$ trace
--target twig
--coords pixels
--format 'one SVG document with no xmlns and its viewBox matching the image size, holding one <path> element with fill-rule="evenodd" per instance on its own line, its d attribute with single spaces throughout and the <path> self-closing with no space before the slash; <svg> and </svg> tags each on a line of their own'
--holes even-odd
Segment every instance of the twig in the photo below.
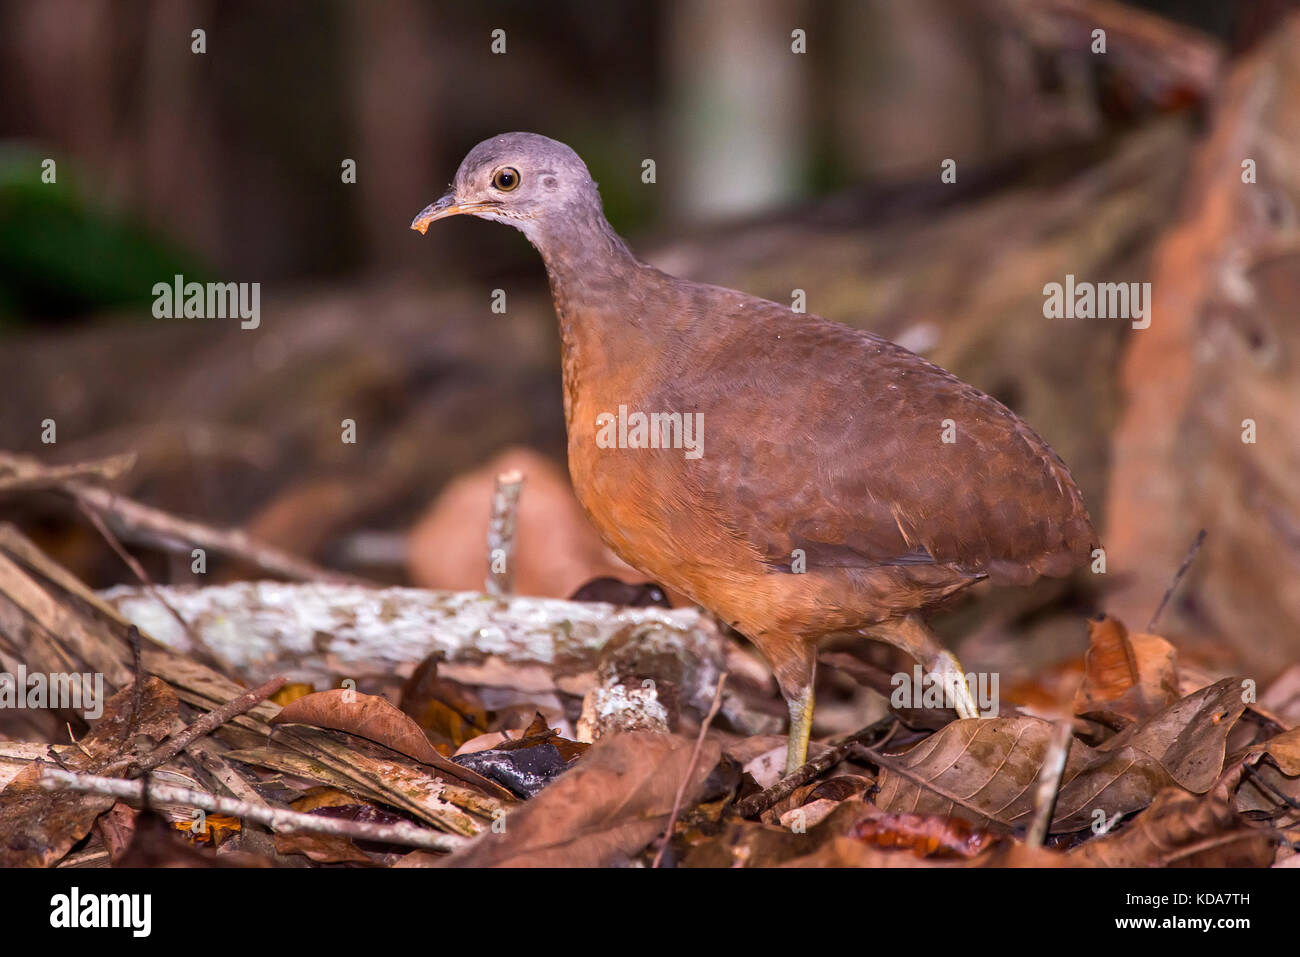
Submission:
<svg viewBox="0 0 1300 957">
<path fill-rule="evenodd" d="M 737 803 L 731 812 L 734 817 L 747 818 L 759 815 L 782 800 L 800 786 L 814 779 L 844 759 L 855 744 L 860 744 L 863 739 L 873 736 L 885 726 L 889 726 L 889 732 L 875 747 L 883 747 L 893 736 L 899 726 L 898 721 L 890 714 L 847 737 L 763 791 L 754 794 Z"/>
<path fill-rule="evenodd" d="M 79 498 L 75 498 L 79 510 L 85 515 L 111 548 L 128 567 L 142 585 L 171 615 L 182 627 L 195 650 L 207 658 L 206 662 L 229 674 L 235 670 L 206 644 L 198 633 L 161 594 L 143 567 L 125 548 L 98 513 Z"/>
<path fill-rule="evenodd" d="M 513 552 L 519 501 L 525 475 L 518 469 L 497 474 L 487 538 L 488 556 L 488 572 L 485 589 L 488 594 L 496 596 L 510 595 L 513 591 Z"/>
<path fill-rule="evenodd" d="M 1025 841 L 1032 847 L 1042 847 L 1046 838 L 1055 807 L 1061 779 L 1066 763 L 1072 738 L 1072 721 L 1063 719 L 1057 722 L 1055 731 L 1039 773 L 1039 783 L 1035 799 L 1035 816 Z"/>
<path fill-rule="evenodd" d="M 356 577 L 332 571 L 258 541 L 242 531 L 221 529 L 178 517 L 106 490 L 69 482 L 65 486 L 81 501 L 114 519 L 125 533 L 143 538 L 166 549 L 188 555 L 195 545 L 244 560 L 266 572 L 295 580 L 357 583 Z"/>
<path fill-rule="evenodd" d="M 684 777 L 676 793 L 673 807 L 659 848 L 652 863 L 652 868 L 658 868 L 669 845 L 678 817 L 685 793 L 692 780 L 708 730 L 721 705 L 723 689 L 728 674 L 724 671 L 719 677 L 712 704 L 702 724 Z"/>
<path fill-rule="evenodd" d="M 357 839 L 449 852 L 464 846 L 468 839 L 457 835 L 439 833 L 405 822 L 386 824 L 351 821 L 298 812 L 289 809 L 257 805 L 231 798 L 221 797 L 195 790 L 156 783 L 150 780 L 139 782 L 118 778 L 75 774 L 45 766 L 42 770 L 41 783 L 47 789 L 103 794 L 139 804 L 174 803 L 202 809 L 207 812 L 225 814 L 262 824 L 280 833 L 306 832 L 337 835 Z"/>
<path fill-rule="evenodd" d="M 1146 629 L 1147 633 L 1154 633 L 1158 621 L 1176 589 L 1189 568 L 1206 537 L 1206 529 L 1202 528 L 1198 533 L 1187 554 L 1162 598 Z"/>
<path fill-rule="evenodd" d="M 106 776 L 122 775 L 127 778 L 134 778 L 158 767 L 174 757 L 196 740 L 209 734 L 230 720 L 250 710 L 274 694 L 286 684 L 284 676 L 278 676 L 241 695 L 217 709 L 206 713 L 182 730 L 171 736 L 148 754 L 135 761 L 125 759 L 114 763 L 103 770 Z"/>
<path fill-rule="evenodd" d="M 253 539 L 242 531 L 221 529 L 198 522 L 181 518 L 102 488 L 80 481 L 58 477 L 62 474 L 43 465 L 30 457 L 0 451 L 0 467 L 15 473 L 4 480 L 15 486 L 20 479 L 23 487 L 48 487 L 63 492 L 112 520 L 125 537 L 144 541 L 167 550 L 187 554 L 196 546 L 232 556 L 248 562 L 265 572 L 293 580 L 345 583 L 361 583 L 357 577 L 329 570 Z M 101 465 L 97 471 L 104 473 L 108 467 Z"/>
<path fill-rule="evenodd" d="M 0 495 L 57 488 L 72 480 L 93 478 L 112 481 L 120 477 L 134 466 L 137 456 L 133 453 L 124 453 L 93 461 L 62 466 L 25 467 L 14 461 L 0 461 L 0 468 L 6 468 L 14 474 L 0 476 Z"/>
</svg>

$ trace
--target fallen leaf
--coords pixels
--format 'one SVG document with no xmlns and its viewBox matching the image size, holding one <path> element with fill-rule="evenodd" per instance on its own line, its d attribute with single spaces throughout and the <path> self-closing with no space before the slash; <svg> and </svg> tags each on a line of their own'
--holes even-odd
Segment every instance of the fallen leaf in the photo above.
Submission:
<svg viewBox="0 0 1300 957">
<path fill-rule="evenodd" d="M 986 831 L 977 830 L 967 821 L 960 818 L 909 814 L 886 814 L 862 820 L 849 832 L 849 836 L 885 848 L 905 848 L 919 857 L 952 858 L 974 858 L 984 851 L 996 839 Z"/>
<path fill-rule="evenodd" d="M 29 763 L 0 793 L 0 867 L 47 866 L 58 861 L 89 832 L 98 817 L 115 804 L 115 798 L 95 794 L 46 790 L 40 783 L 43 761 Z M 103 714 L 79 743 L 80 747 L 65 752 L 64 764 L 68 770 L 94 772 L 118 757 L 139 757 L 162 741 L 179 722 L 179 702 L 171 687 L 154 676 L 141 683 L 138 702 L 130 684 L 106 701 Z"/>
<path fill-rule="evenodd" d="M 686 776 L 695 742 L 682 737 L 639 732 L 612 735 L 595 744 L 566 774 L 507 818 L 504 833 L 488 832 L 441 863 L 455 867 L 511 866 L 593 867 L 620 864 L 642 850 L 664 831 L 678 789 Z M 706 739 L 685 795 L 685 807 L 699 790 L 721 755 L 718 743 Z"/>
<path fill-rule="evenodd" d="M 1072 742 L 1058 795 L 1051 831 L 1074 831 L 1090 825 L 1101 815 L 1129 814 L 1148 805 L 1161 788 L 1177 785 L 1197 794 L 1209 790 L 1223 767 L 1228 734 L 1244 710 L 1239 678 L 1228 678 L 1187 697 L 1094 748 L 1078 740 Z M 1009 718 L 956 720 L 904 753 L 886 757 L 888 766 L 882 767 L 877 805 L 887 811 L 960 816 L 979 822 L 986 820 L 1010 827 L 1027 826 L 1033 815 L 1037 779 L 1054 732 L 1051 722 L 1023 715 Z M 919 777 L 925 786 L 908 778 Z"/>
<path fill-rule="evenodd" d="M 567 769 L 570 763 L 587 750 L 591 745 L 566 739 L 548 726 L 543 715 L 538 712 L 529 726 L 518 739 L 504 739 L 494 747 L 456 755 L 457 763 L 501 784 L 517 796 L 527 798 L 536 794 Z"/>
<path fill-rule="evenodd" d="M 351 839 L 343 835 L 296 832 L 294 833 L 275 833 L 274 838 L 274 845 L 277 852 L 284 855 L 301 854 L 318 863 L 356 863 L 370 865 L 374 864 L 374 859 L 359 849 Z"/>
<path fill-rule="evenodd" d="M 309 695 L 290 703 L 270 720 L 273 725 L 302 724 L 345 732 L 371 741 L 479 787 L 490 794 L 509 799 L 513 796 L 498 784 L 470 769 L 446 758 L 436 750 L 416 723 L 384 698 L 344 689 L 337 689 Z"/>
<path fill-rule="evenodd" d="M 422 762 L 431 763 L 440 756 L 414 720 L 383 698 L 345 689 L 336 689 L 307 695 L 288 704 L 269 722 L 274 725 L 297 723 L 342 731 L 363 737 Z"/>
<path fill-rule="evenodd" d="M 1089 622 L 1090 645 L 1086 653 L 1084 678 L 1075 699 L 1074 712 L 1116 730 L 1121 730 L 1168 707 L 1179 699 L 1179 688 L 1176 651 L 1171 644 L 1159 636 L 1139 633 L 1132 635 L 1118 619 L 1106 616 Z"/>
<path fill-rule="evenodd" d="M 412 717 L 427 734 L 450 743 L 450 750 L 454 751 L 467 741 L 490 730 L 488 714 L 477 694 L 465 684 L 438 676 L 438 655 L 432 655 L 423 660 L 403 685 L 399 703 L 400 710 Z"/>
<path fill-rule="evenodd" d="M 1091 866 L 1120 867 L 1267 867 L 1273 861 L 1275 840 L 1267 832 L 1248 826 L 1234 811 L 1231 805 L 1233 792 L 1243 773 L 1239 767 L 1224 776 L 1207 794 L 1195 795 L 1180 789 L 1166 789 L 1157 794 L 1152 803 L 1121 830 L 1087 842 L 1069 852 L 1071 858 Z"/>
<path fill-rule="evenodd" d="M 204 817 L 202 830 L 198 830 L 199 822 L 192 819 L 173 821 L 173 827 L 178 831 L 186 833 L 195 843 L 209 845 L 216 847 L 221 845 L 228 837 L 240 832 L 243 827 L 240 819 L 228 815 L 210 814 Z"/>
<path fill-rule="evenodd" d="M 137 817 L 133 841 L 114 866 L 125 868 L 221 868 L 264 867 L 274 866 L 271 861 L 257 855 L 238 851 L 218 855 L 213 849 L 199 847 L 180 835 L 166 819 L 150 810 L 144 810 Z"/>
</svg>

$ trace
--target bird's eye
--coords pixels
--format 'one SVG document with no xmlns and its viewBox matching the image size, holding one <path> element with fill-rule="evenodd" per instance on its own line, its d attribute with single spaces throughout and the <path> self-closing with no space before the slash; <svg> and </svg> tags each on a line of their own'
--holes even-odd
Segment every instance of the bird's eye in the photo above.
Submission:
<svg viewBox="0 0 1300 957">
<path fill-rule="evenodd" d="M 503 167 L 494 174 L 492 182 L 494 187 L 498 190 L 504 192 L 512 191 L 518 187 L 520 180 L 520 176 L 517 170 L 511 167 Z"/>
</svg>

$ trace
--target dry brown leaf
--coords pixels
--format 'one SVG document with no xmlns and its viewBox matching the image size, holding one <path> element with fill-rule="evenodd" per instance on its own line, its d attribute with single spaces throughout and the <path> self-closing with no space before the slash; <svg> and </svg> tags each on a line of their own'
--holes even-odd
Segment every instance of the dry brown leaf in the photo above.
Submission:
<svg viewBox="0 0 1300 957">
<path fill-rule="evenodd" d="M 1176 652 L 1171 644 L 1159 636 L 1139 633 L 1132 635 L 1118 619 L 1106 616 L 1089 622 L 1090 645 L 1085 655 L 1085 672 L 1083 682 L 1075 698 L 1074 712 L 1119 730 L 1160 711 L 1179 699 L 1179 690 Z"/>
<path fill-rule="evenodd" d="M 0 867 L 45 866 L 55 863 L 89 832 L 98 817 L 114 805 L 116 799 L 101 795 L 46 790 L 40 783 L 42 762 L 33 762 L 16 776 L 0 793 Z M 80 748 L 68 750 L 64 762 L 69 770 L 94 772 L 118 757 L 141 755 L 163 740 L 179 722 L 179 702 L 168 684 L 151 676 L 142 683 L 138 702 L 133 702 L 132 685 L 125 688 L 106 701 L 103 715 L 80 741 Z"/>
<path fill-rule="evenodd" d="M 139 812 L 127 805 L 119 802 L 115 804 L 96 821 L 95 829 L 103 843 L 111 862 L 116 862 L 127 849 L 133 840 L 136 818 Z"/>
<path fill-rule="evenodd" d="M 995 838 L 985 831 L 975 829 L 968 821 L 954 817 L 941 817 L 911 814 L 885 814 L 878 817 L 864 819 L 850 831 L 850 836 L 882 848 L 904 848 L 919 857 L 946 858 L 973 858 L 984 852 Z"/>
<path fill-rule="evenodd" d="M 1070 858 L 1090 866 L 1123 867 L 1267 867 L 1273 861 L 1275 840 L 1266 832 L 1248 827 L 1232 809 L 1232 794 L 1243 773 L 1239 767 L 1224 775 L 1217 785 L 1204 795 L 1194 795 L 1180 789 L 1167 789 L 1160 792 L 1150 806 L 1120 831 L 1088 842 L 1069 852 Z"/>
<path fill-rule="evenodd" d="M 299 798 L 289 803 L 292 809 L 299 812 L 306 813 L 322 807 L 334 807 L 355 805 L 359 802 L 356 797 L 338 788 L 326 786 L 317 786 L 309 789 Z"/>
<path fill-rule="evenodd" d="M 429 656 L 417 666 L 410 678 L 403 684 L 399 705 L 400 709 L 414 719 L 418 725 L 437 740 L 449 741 L 453 752 L 468 740 L 485 733 L 489 730 L 488 714 L 477 694 L 464 684 L 439 676 L 437 656 Z"/>
<path fill-rule="evenodd" d="M 300 832 L 302 833 L 275 833 L 273 843 L 278 854 L 301 854 L 318 863 L 350 863 L 373 864 L 375 860 L 359 849 L 349 837 L 343 835 Z"/>
<path fill-rule="evenodd" d="M 1094 748 L 1076 740 L 1072 743 L 1057 800 L 1052 832 L 1074 831 L 1119 814 L 1128 814 L 1147 806 L 1161 788 L 1177 785 L 1199 794 L 1210 788 L 1223 767 L 1227 735 L 1244 710 L 1240 679 L 1229 678 L 1189 696 Z M 926 781 L 926 787 L 887 767 L 882 768 L 877 805 L 887 811 L 964 816 L 977 822 L 988 820 L 1013 828 L 1027 825 L 1033 814 L 1037 778 L 1053 734 L 1053 724 L 1032 716 L 968 720 L 953 722 L 904 753 L 887 758 L 888 763 Z"/>
<path fill-rule="evenodd" d="M 419 587 L 482 590 L 485 575 L 484 546 L 497 474 L 517 470 L 525 474 L 524 492 L 519 501 L 513 559 L 515 587 L 518 594 L 563 598 L 591 579 L 603 576 L 635 577 L 637 573 L 613 556 L 597 536 L 575 496 L 565 470 L 550 459 L 527 447 L 510 447 L 473 471 L 461 474 L 449 482 L 412 529 L 409 538 L 409 571 L 412 581 Z"/>
<path fill-rule="evenodd" d="M 509 817 L 504 833 L 485 833 L 468 847 L 442 862 L 447 866 L 538 866 L 583 867 L 606 866 L 628 860 L 663 832 L 678 789 L 686 775 L 695 742 L 681 737 L 640 732 L 610 735 L 594 745 L 576 763 L 574 767 Z M 706 741 L 686 793 L 685 808 L 719 760 L 720 748 L 716 742 Z"/>
<path fill-rule="evenodd" d="M 479 787 L 488 794 L 509 800 L 513 797 L 496 783 L 451 761 L 436 750 L 416 723 L 384 698 L 344 689 L 336 689 L 310 695 L 292 702 L 280 711 L 270 722 L 275 725 L 294 723 L 346 732 L 371 741 Z"/>
<path fill-rule="evenodd" d="M 1273 817 L 1286 807 L 1287 801 L 1300 803 L 1300 728 L 1280 733 L 1267 740 L 1247 747 L 1241 756 L 1249 772 L 1249 776 L 1236 791 L 1234 807 L 1239 812 L 1258 811 Z M 1260 760 L 1266 755 L 1272 758 L 1272 762 Z"/>
<path fill-rule="evenodd" d="M 288 704 L 270 721 L 273 725 L 296 723 L 342 731 L 366 738 L 424 763 L 432 763 L 439 755 L 415 721 L 383 698 L 345 689 L 336 689 L 307 695 Z"/>
<path fill-rule="evenodd" d="M 114 865 L 123 868 L 225 868 L 273 867 L 273 862 L 262 856 L 242 851 L 218 854 L 213 849 L 196 845 L 178 833 L 171 823 L 156 813 L 146 810 L 138 814 L 132 844 Z"/>
<path fill-rule="evenodd" d="M 524 728 L 512 729 L 509 736 L 504 731 L 494 731 L 479 735 L 466 741 L 458 748 L 453 757 L 474 753 L 495 748 L 505 741 L 522 736 Z"/>
<path fill-rule="evenodd" d="M 847 836 L 835 836 L 820 845 L 815 851 L 782 863 L 778 866 L 788 868 L 909 868 L 943 866 L 938 862 L 908 853 L 885 849 Z"/>
<path fill-rule="evenodd" d="M 1300 776 L 1300 728 L 1295 728 L 1277 735 L 1264 743 L 1263 750 L 1275 760 L 1284 774 L 1291 777 Z"/>
<path fill-rule="evenodd" d="M 174 821 L 173 826 L 176 830 L 185 834 L 197 844 L 220 846 L 226 839 L 242 831 L 242 823 L 239 818 L 221 814 L 209 814 L 202 819 L 203 829 L 199 830 L 199 820 L 190 820 Z"/>
</svg>

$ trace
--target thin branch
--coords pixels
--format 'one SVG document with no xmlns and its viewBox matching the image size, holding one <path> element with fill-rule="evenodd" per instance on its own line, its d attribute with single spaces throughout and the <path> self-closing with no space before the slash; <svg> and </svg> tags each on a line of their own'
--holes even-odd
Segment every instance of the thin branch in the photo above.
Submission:
<svg viewBox="0 0 1300 957">
<path fill-rule="evenodd" d="M 685 793 L 693 778 L 707 732 L 721 705 L 724 685 L 729 674 L 723 672 L 719 678 L 711 706 L 702 724 L 684 777 L 676 793 L 673 807 L 659 848 L 652 863 L 652 868 L 658 868 L 669 845 L 679 814 Z"/>
<path fill-rule="evenodd" d="M 799 787 L 811 781 L 842 761 L 853 747 L 888 726 L 890 731 L 875 747 L 883 747 L 893 736 L 900 724 L 892 715 L 888 715 L 844 739 L 800 767 L 765 790 L 749 796 L 734 807 L 731 812 L 734 817 L 749 818 L 759 815 L 782 800 Z"/>
<path fill-rule="evenodd" d="M 171 736 L 148 754 L 135 761 L 125 759 L 114 763 L 103 770 L 107 776 L 121 775 L 128 778 L 134 778 L 158 767 L 173 758 L 195 741 L 211 733 L 233 718 L 249 711 L 274 694 L 286 684 L 284 676 L 277 676 L 230 701 L 221 707 L 206 713 L 181 731 Z"/>
<path fill-rule="evenodd" d="M 518 508 L 524 477 L 521 471 L 513 470 L 497 474 L 487 538 L 488 556 L 488 572 L 485 589 L 488 594 L 496 596 L 510 595 L 513 591 L 513 554 Z"/>
<path fill-rule="evenodd" d="M 66 477 L 68 470 L 50 469 L 32 457 L 0 452 L 0 468 L 12 472 L 2 480 L 12 489 L 47 488 L 59 491 L 92 508 L 113 523 L 124 537 L 145 542 L 170 551 L 188 554 L 196 546 L 238 558 L 268 573 L 293 580 L 344 583 L 361 583 L 357 577 L 329 570 L 256 540 L 239 530 L 220 529 L 195 521 L 181 518 L 105 489 Z M 116 458 L 78 468 L 95 471 L 99 475 L 112 477 L 118 465 Z"/>
<path fill-rule="evenodd" d="M 1198 533 L 1187 554 L 1162 598 L 1146 629 L 1147 633 L 1154 633 L 1159 619 L 1182 579 L 1185 575 L 1206 537 L 1207 531 L 1203 527 Z"/>
<path fill-rule="evenodd" d="M 0 469 L 7 469 L 14 474 L 0 476 L 0 495 L 51 489 L 57 489 L 70 481 L 84 479 L 115 480 L 130 470 L 135 465 L 136 457 L 135 453 L 123 453 L 88 462 L 59 466 L 41 466 L 37 468 L 25 468 L 14 462 L 0 460 Z"/>
<path fill-rule="evenodd" d="M 137 804 L 175 803 L 201 809 L 209 813 L 225 814 L 262 824 L 279 833 L 306 832 L 337 835 L 354 839 L 394 844 L 447 852 L 459 849 L 469 840 L 461 836 L 436 832 L 405 822 L 386 824 L 352 821 L 298 812 L 268 805 L 260 806 L 235 799 L 216 796 L 201 791 L 156 783 L 150 780 L 139 782 L 118 778 L 75 774 L 45 766 L 42 770 L 41 784 L 48 790 L 64 790 L 108 795 Z"/>
<path fill-rule="evenodd" d="M 125 548 L 100 515 L 80 498 L 75 498 L 78 508 L 91 522 L 110 547 L 127 566 L 150 595 L 164 607 L 181 626 L 200 657 L 206 656 L 206 664 L 213 665 L 223 672 L 230 674 L 235 670 L 204 642 L 197 630 L 192 627 L 166 599 L 160 592 L 143 567 Z"/>
<path fill-rule="evenodd" d="M 1026 839 L 1030 846 L 1043 847 L 1053 816 L 1062 775 L 1066 764 L 1074 729 L 1070 720 L 1063 719 L 1057 722 L 1054 734 L 1039 773 L 1039 784 L 1035 799 L 1035 815 Z"/>
</svg>

